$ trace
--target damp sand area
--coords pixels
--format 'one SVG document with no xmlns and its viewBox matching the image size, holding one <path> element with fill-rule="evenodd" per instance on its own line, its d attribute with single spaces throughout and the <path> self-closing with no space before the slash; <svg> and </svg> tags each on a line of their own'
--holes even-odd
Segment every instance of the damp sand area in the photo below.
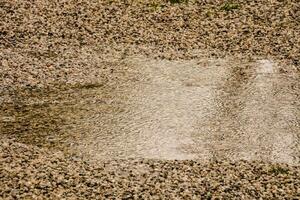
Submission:
<svg viewBox="0 0 300 200">
<path fill-rule="evenodd" d="M 93 84 L 50 91 L 29 91 L 25 94 L 12 96 L 10 102 L 1 105 L 0 122 L 1 136 L 25 143 L 43 147 L 61 150 L 70 155 L 94 161 L 135 158 L 142 159 L 187 160 L 199 160 L 203 161 L 220 160 L 238 161 L 236 160 L 261 161 L 299 165 L 300 159 L 300 119 L 300 104 L 299 100 L 300 86 L 299 74 L 294 70 L 287 71 L 274 61 L 266 59 L 256 59 L 245 61 L 231 58 L 215 59 L 201 59 L 186 61 L 155 60 L 143 57 L 133 57 L 123 60 L 118 70 L 113 71 L 109 81 L 101 84 Z M 123 78 L 114 81 L 114 76 Z"/>
</svg>

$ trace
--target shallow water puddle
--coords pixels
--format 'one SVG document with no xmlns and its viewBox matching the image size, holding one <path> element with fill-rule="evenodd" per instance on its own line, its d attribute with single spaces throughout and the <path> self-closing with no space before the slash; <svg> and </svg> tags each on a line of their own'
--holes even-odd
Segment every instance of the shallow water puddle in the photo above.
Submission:
<svg viewBox="0 0 300 200">
<path fill-rule="evenodd" d="M 300 159 L 300 129 L 299 76 L 296 72 L 282 73 L 279 66 L 271 60 L 261 60 L 246 62 L 230 59 L 182 61 L 175 61 L 153 60 L 141 58 L 132 58 L 127 60 L 123 70 L 116 71 L 114 76 L 123 78 L 114 80 L 106 84 L 95 87 L 85 87 L 53 92 L 49 94 L 38 93 L 19 100 L 19 104 L 1 106 L 0 126 L 2 135 L 13 137 L 22 142 L 31 143 L 42 146 L 57 148 L 84 157 L 97 160 L 134 157 L 143 158 L 172 159 L 199 159 L 203 160 L 218 159 L 249 159 L 298 164 Z"/>
</svg>

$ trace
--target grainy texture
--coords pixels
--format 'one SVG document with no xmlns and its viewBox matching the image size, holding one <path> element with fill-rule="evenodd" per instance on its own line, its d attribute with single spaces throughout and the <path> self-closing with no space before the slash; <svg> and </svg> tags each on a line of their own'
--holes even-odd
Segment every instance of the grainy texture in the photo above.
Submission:
<svg viewBox="0 0 300 200">
<path fill-rule="evenodd" d="M 64 91 L 59 88 L 76 88 L 95 88 L 114 79 L 122 79 L 121 73 L 125 65 L 122 61 L 126 57 L 138 54 L 154 58 L 176 60 L 186 60 L 203 58 L 203 52 L 209 57 L 233 56 L 248 59 L 255 57 L 271 58 L 282 64 L 281 73 L 290 74 L 290 68 L 299 72 L 300 44 L 300 0 L 238 0 L 233 3 L 228 3 L 224 0 L 207 0 L 175 4 L 164 1 L 149 0 L 141 1 L 56 0 L 0 0 L 0 107 L 3 113 L 13 110 L 28 113 L 30 118 L 19 116 L 23 124 L 16 124 L 16 131 L 48 130 L 55 121 L 63 122 L 59 116 L 51 116 L 48 107 L 41 102 L 40 113 L 30 112 L 23 101 L 28 97 L 36 100 L 35 94 L 52 95 L 46 90 Z M 265 199 L 300 199 L 300 166 L 259 162 L 239 161 L 234 162 L 216 161 L 205 163 L 198 161 L 172 161 L 147 159 L 139 160 L 121 160 L 102 162 L 98 164 L 70 157 L 60 152 L 31 145 L 22 144 L 3 137 L 10 130 L 14 130 L 14 125 L 6 129 L 0 128 L 0 199 L 156 199 L 212 199 L 220 197 L 226 199 L 257 199 L 261 197 Z M 0 123 L 14 123 L 11 118 L 3 118 Z M 296 84 L 290 87 L 293 91 L 299 88 Z M 295 81 L 300 75 L 292 72 Z M 70 99 L 78 93 L 73 93 L 65 98 Z M 37 138 L 28 136 L 27 142 Z M 49 116 L 52 121 L 42 117 Z M 60 113 L 65 110 L 54 110 Z M 41 123 L 36 123 L 39 118 Z"/>
<path fill-rule="evenodd" d="M 8 140 L 0 140 L 0 172 L 1 176 L 0 189 L 0 196 L 6 199 L 24 199 L 28 198 L 37 199 L 109 199 L 213 199 L 221 198 L 230 199 L 256 199 L 260 197 L 268 199 L 299 198 L 300 190 L 300 168 L 279 164 L 273 164 L 258 162 L 248 162 L 244 161 L 234 162 L 218 162 L 202 163 L 190 160 L 182 161 L 136 160 L 112 161 L 95 165 L 90 165 L 86 162 L 73 160 L 56 153 L 47 151 Z"/>
<path fill-rule="evenodd" d="M 0 16 L 1 20 L 0 29 L 1 65 L 0 72 L 1 76 L 0 83 L 2 89 L 14 85 L 42 86 L 55 82 L 65 83 L 86 82 L 84 79 L 95 80 L 102 70 L 99 63 L 99 59 L 106 57 L 109 52 L 119 52 L 123 57 L 129 54 L 144 54 L 148 56 L 172 59 L 187 59 L 194 58 L 199 56 L 198 50 L 209 50 L 211 55 L 220 56 L 227 54 L 249 56 L 253 55 L 257 56 L 272 57 L 294 65 L 299 66 L 300 50 L 300 5 L 298 0 L 284 1 L 236 1 L 236 7 L 226 5 L 224 0 L 212 1 L 207 0 L 187 3 L 173 4 L 160 1 L 92 1 L 88 0 L 58 1 L 23 1 L 17 0 L 9 1 L 5 0 L 0 2 Z"/>
</svg>

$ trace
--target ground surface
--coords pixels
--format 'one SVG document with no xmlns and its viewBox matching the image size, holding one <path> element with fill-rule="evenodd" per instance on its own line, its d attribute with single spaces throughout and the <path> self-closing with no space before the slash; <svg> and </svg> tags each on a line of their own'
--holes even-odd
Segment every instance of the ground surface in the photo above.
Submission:
<svg viewBox="0 0 300 200">
<path fill-rule="evenodd" d="M 51 199 L 142 199 L 209 199 L 213 198 L 238 199 L 257 199 L 261 197 L 267 199 L 276 199 L 285 198 L 290 199 L 299 197 L 300 172 L 299 166 L 295 167 L 279 164 L 240 161 L 236 162 L 214 162 L 204 163 L 190 160 L 190 161 L 136 160 L 123 160 L 104 162 L 97 165 L 90 165 L 84 162 L 66 158 L 61 154 L 49 154 L 49 150 L 45 151 L 35 147 L 8 141 L 2 139 L 0 147 L 1 197 L 9 199 Z"/>
<path fill-rule="evenodd" d="M 175 4 L 157 1 L 101 1 L 15 1 L 0 1 L 1 30 L 0 35 L 1 57 L 0 78 L 0 180 L 0 197 L 11 198 L 71 199 L 76 198 L 87 199 L 128 198 L 209 199 L 218 197 L 243 199 L 256 198 L 300 198 L 300 159 L 300 107 L 299 102 L 300 90 L 299 69 L 300 47 L 300 5 L 298 1 L 239 1 L 228 3 L 224 1 L 203 1 Z"/>
</svg>

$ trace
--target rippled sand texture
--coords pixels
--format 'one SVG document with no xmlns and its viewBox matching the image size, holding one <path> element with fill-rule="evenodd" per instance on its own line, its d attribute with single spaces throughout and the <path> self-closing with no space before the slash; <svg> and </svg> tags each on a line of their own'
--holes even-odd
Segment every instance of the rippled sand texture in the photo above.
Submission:
<svg viewBox="0 0 300 200">
<path fill-rule="evenodd" d="M 295 70 L 285 71 L 277 64 L 271 60 L 261 60 L 243 61 L 231 58 L 214 60 L 204 59 L 188 61 L 177 61 L 155 60 L 139 57 L 124 60 L 121 68 L 113 72 L 113 76 L 107 84 L 91 85 L 48 93 L 31 93 L 21 100 L 23 103 L 17 107 L 12 104 L 2 106 L 0 127 L 2 135 L 13 137 L 24 142 L 62 149 L 68 152 L 94 160 L 103 160 L 119 158 L 197 159 L 203 160 L 222 159 L 238 160 L 243 159 L 299 164 L 300 160 L 300 104 L 299 100 L 300 90 L 299 74 Z M 118 80 L 113 77 L 124 77 Z"/>
</svg>

